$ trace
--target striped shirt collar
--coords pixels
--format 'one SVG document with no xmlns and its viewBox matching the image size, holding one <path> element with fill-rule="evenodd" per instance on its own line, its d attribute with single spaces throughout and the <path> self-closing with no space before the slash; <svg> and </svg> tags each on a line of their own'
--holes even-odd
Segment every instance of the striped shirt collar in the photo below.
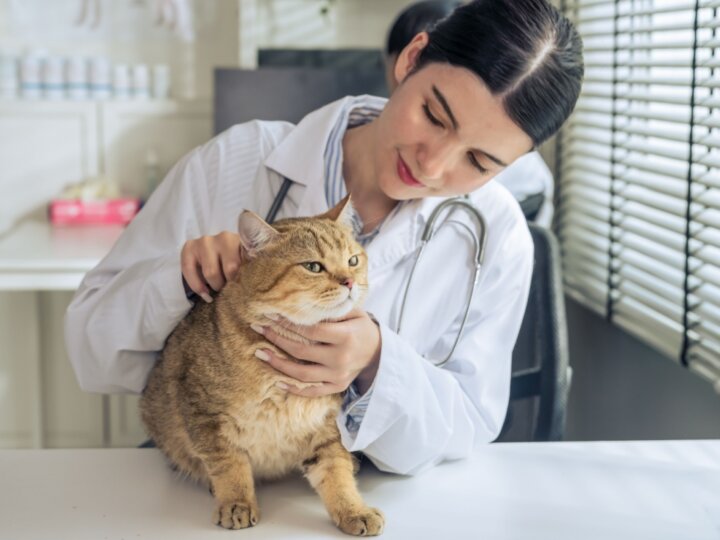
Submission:
<svg viewBox="0 0 720 540">
<path fill-rule="evenodd" d="M 385 99 L 366 95 L 356 97 L 346 102 L 333 127 L 328 138 L 324 154 L 325 195 L 329 208 L 333 207 L 347 195 L 347 190 L 342 172 L 343 155 L 342 140 L 347 129 L 365 124 L 370 122 L 379 116 L 386 103 Z M 352 220 L 356 238 L 361 245 L 366 246 L 378 233 L 382 226 L 382 222 L 371 232 L 364 234 L 362 232 L 364 225 L 359 215 L 353 211 Z"/>
</svg>

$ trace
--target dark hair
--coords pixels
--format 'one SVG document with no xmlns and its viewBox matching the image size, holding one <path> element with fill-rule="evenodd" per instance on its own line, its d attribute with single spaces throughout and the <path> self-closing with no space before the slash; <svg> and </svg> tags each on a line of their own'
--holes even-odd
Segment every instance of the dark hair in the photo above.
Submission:
<svg viewBox="0 0 720 540">
<path fill-rule="evenodd" d="M 474 0 L 455 9 L 450 16 L 439 22 L 429 33 L 429 43 L 421 52 L 414 68 L 418 70 L 431 62 L 442 62 L 469 69 L 482 79 L 493 95 L 501 97 L 506 113 L 532 140 L 536 147 L 553 135 L 572 112 L 580 92 L 584 70 L 582 55 L 582 41 L 573 24 L 546 0 Z"/>
<path fill-rule="evenodd" d="M 397 16 L 390 29 L 387 37 L 385 51 L 388 56 L 400 53 L 416 34 L 423 31 L 428 31 L 440 20 L 448 16 L 462 2 L 447 0 L 427 0 L 414 3 L 407 7 Z"/>
</svg>

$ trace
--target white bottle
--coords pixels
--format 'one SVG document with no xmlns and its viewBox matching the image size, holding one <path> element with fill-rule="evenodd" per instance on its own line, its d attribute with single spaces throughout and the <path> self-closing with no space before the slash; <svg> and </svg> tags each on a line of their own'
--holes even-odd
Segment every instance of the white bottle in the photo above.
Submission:
<svg viewBox="0 0 720 540">
<path fill-rule="evenodd" d="M 89 92 L 88 64 L 86 58 L 75 56 L 69 58 L 66 63 L 66 74 L 67 94 L 70 99 L 83 100 L 88 98 Z"/>
<path fill-rule="evenodd" d="M 155 99 L 168 99 L 170 95 L 170 67 L 166 64 L 158 64 L 153 67 L 152 96 Z"/>
<path fill-rule="evenodd" d="M 109 60 L 104 57 L 95 57 L 90 60 L 90 74 L 89 78 L 90 96 L 94 99 L 102 100 L 110 98 L 112 94 L 112 79 L 111 66 Z"/>
<path fill-rule="evenodd" d="M 13 55 L 10 54 L 0 53 L 0 98 L 12 99 L 17 97 L 19 86 L 18 65 L 17 58 Z"/>
<path fill-rule="evenodd" d="M 42 67 L 44 61 L 45 53 L 42 51 L 29 51 L 24 54 L 21 60 L 20 70 L 21 90 L 21 96 L 25 99 L 38 99 L 42 97 L 41 75 Z"/>
<path fill-rule="evenodd" d="M 64 71 L 64 66 L 65 62 L 64 58 L 56 56 L 50 56 L 45 59 L 42 65 L 41 75 L 43 95 L 46 99 L 53 100 L 63 99 L 66 94 L 66 89 Z"/>
<path fill-rule="evenodd" d="M 157 153 L 154 148 L 149 148 L 146 153 L 145 162 L 145 175 L 146 195 L 146 199 L 150 197 L 150 196 L 156 188 L 160 181 L 159 159 Z"/>
<path fill-rule="evenodd" d="M 132 67 L 132 96 L 137 99 L 150 99 L 150 78 L 148 65 L 143 64 L 137 64 Z"/>
<path fill-rule="evenodd" d="M 130 72 L 129 67 L 124 64 L 115 64 L 113 71 L 113 94 L 116 99 L 129 99 L 131 91 Z"/>
</svg>

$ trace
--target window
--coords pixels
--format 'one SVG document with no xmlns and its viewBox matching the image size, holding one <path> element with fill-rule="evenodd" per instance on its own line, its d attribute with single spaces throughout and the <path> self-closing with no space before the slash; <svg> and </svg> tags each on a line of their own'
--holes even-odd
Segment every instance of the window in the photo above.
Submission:
<svg viewBox="0 0 720 540">
<path fill-rule="evenodd" d="M 559 206 L 556 225 L 562 248 L 565 289 L 570 296 L 673 359 L 713 382 L 720 393 L 720 70 L 719 1 L 659 0 L 577 0 L 562 2 L 562 9 L 577 26 L 585 45 L 586 79 L 575 111 L 558 139 Z"/>
</svg>

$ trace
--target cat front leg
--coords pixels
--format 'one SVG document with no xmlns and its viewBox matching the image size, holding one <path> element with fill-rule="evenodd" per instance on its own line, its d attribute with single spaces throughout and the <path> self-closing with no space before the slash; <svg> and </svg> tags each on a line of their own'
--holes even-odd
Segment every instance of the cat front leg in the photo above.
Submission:
<svg viewBox="0 0 720 540">
<path fill-rule="evenodd" d="M 381 511 L 367 506 L 362 499 L 357 487 L 354 475 L 354 459 L 339 441 L 332 440 L 316 446 L 309 457 L 302 462 L 303 473 L 314 489 L 318 492 L 335 524 L 345 533 L 357 536 L 374 536 L 382 533 L 384 526 L 384 517 Z"/>
<path fill-rule="evenodd" d="M 220 420 L 215 416 L 208 416 L 194 417 L 188 430 L 195 450 L 205 465 L 211 486 L 211 490 L 218 504 L 212 518 L 214 523 L 228 529 L 241 529 L 253 526 L 258 523 L 260 515 L 255 492 L 252 468 L 247 453 L 233 445 L 223 434 L 223 429 L 238 429 L 227 425 L 228 420 Z"/>
</svg>

